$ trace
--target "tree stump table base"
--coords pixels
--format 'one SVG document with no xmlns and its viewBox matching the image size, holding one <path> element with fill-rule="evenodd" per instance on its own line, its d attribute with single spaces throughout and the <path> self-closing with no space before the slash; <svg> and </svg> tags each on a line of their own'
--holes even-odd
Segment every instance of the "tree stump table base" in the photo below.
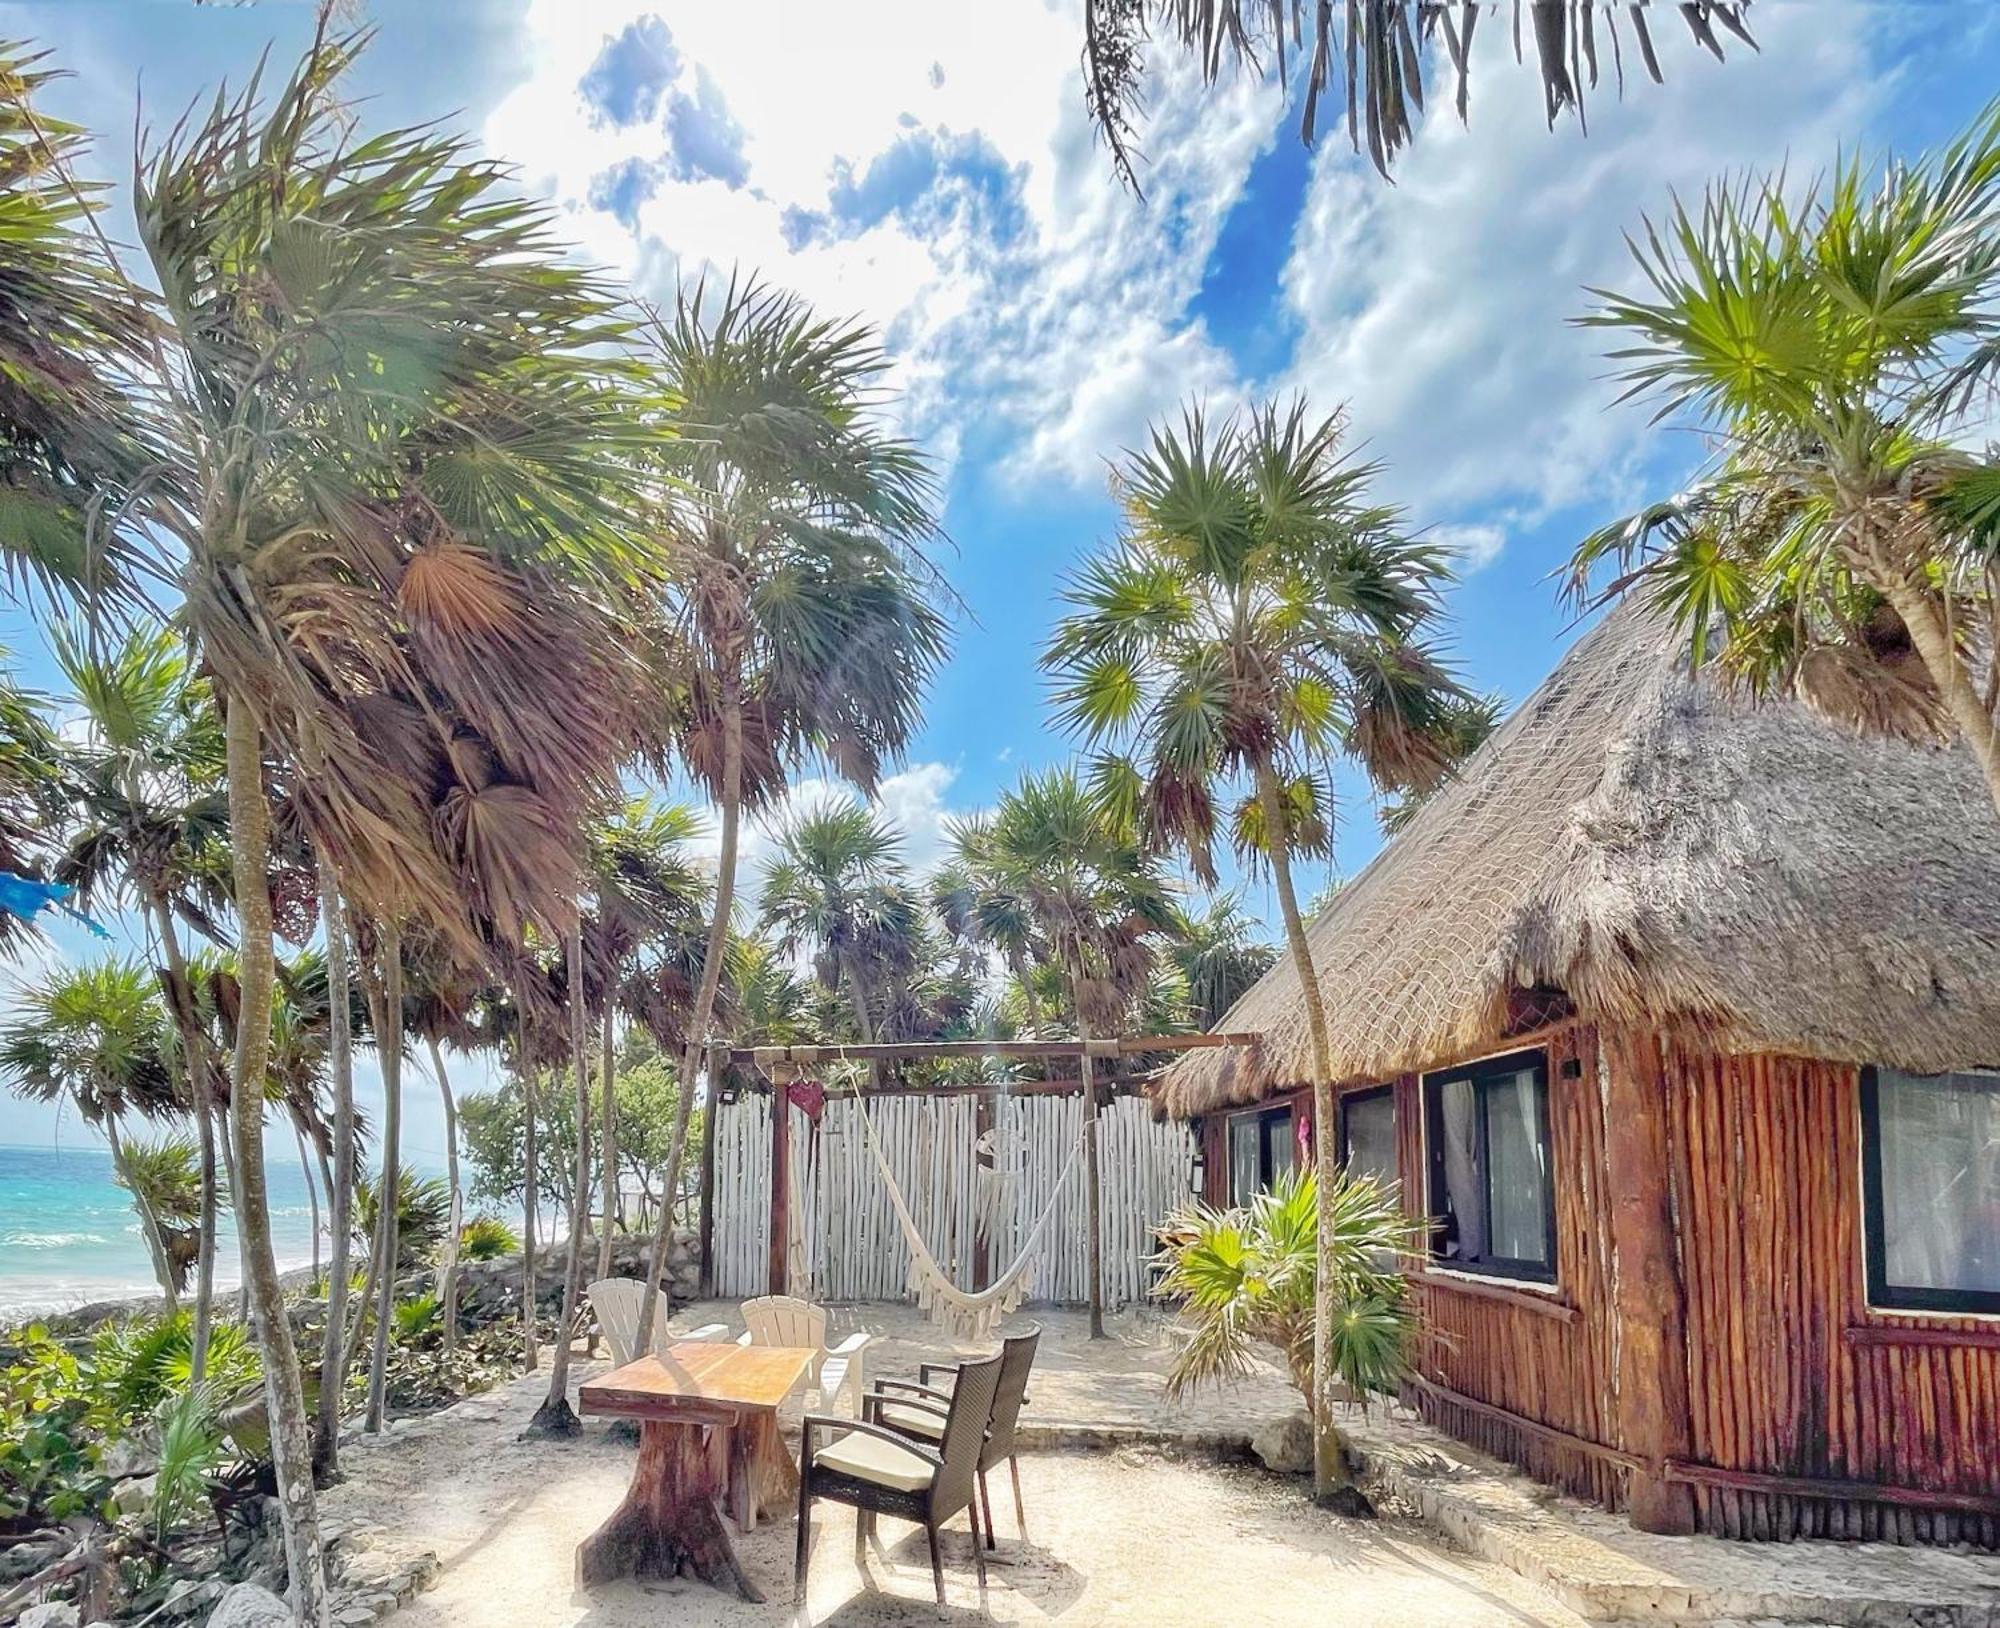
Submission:
<svg viewBox="0 0 2000 1628">
<path fill-rule="evenodd" d="M 668 1579 L 687 1574 L 713 1586 L 734 1588 L 744 1599 L 760 1604 L 765 1598 L 742 1570 L 721 1507 L 730 1477 L 726 1461 L 729 1438 L 735 1433 L 727 1426 L 647 1420 L 641 1423 L 639 1453 L 633 1481 L 618 1509 L 577 1550 L 576 1574 L 579 1585 L 587 1588 L 628 1576 Z"/>
</svg>

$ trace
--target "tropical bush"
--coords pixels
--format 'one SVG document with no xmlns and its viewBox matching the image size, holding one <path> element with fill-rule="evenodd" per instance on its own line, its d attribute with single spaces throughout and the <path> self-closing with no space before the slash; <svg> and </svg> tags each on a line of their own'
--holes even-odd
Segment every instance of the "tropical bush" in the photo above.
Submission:
<svg viewBox="0 0 2000 1628">
<path fill-rule="evenodd" d="M 447 1180 L 434 1177 L 413 1177 L 405 1173 L 397 1183 L 397 1263 L 399 1272 L 434 1262 L 449 1231 L 452 1195 Z M 363 1181 L 357 1183 L 354 1206 L 356 1235 L 364 1248 L 374 1231 L 379 1211 L 376 1184 Z"/>
<path fill-rule="evenodd" d="M 1315 1175 L 1304 1169 L 1287 1173 L 1240 1209 L 1220 1210 L 1197 1203 L 1177 1213 L 1160 1228 L 1160 1295 L 1180 1302 L 1183 1334 L 1166 1382 L 1172 1395 L 1251 1373 L 1259 1344 L 1277 1348 L 1294 1383 L 1311 1406 L 1317 1220 Z M 1335 1274 L 1331 1366 L 1355 1399 L 1393 1391 L 1408 1371 L 1414 1324 L 1398 1262 L 1415 1248 L 1417 1231 L 1403 1215 L 1394 1194 L 1365 1177 L 1337 1179 L 1328 1208 L 1335 1224 L 1329 1253 Z"/>
<path fill-rule="evenodd" d="M 414 1347 L 430 1344 L 442 1330 L 442 1303 L 438 1295 L 427 1293 L 398 1302 L 392 1312 L 392 1337 L 397 1345 Z"/>
<path fill-rule="evenodd" d="M 19 1356 L 0 1371 L 0 1533 L 29 1530 L 103 1511 L 111 1484 L 100 1468 L 101 1441 L 88 1419 L 90 1409 L 77 1360 L 38 1324 L 22 1331 Z"/>
<path fill-rule="evenodd" d="M 133 1319 L 99 1329 L 81 1366 L 82 1391 L 89 1402 L 92 1425 L 110 1435 L 121 1435 L 154 1417 L 163 1405 L 191 1389 L 194 1318 L 185 1310 Z M 215 1395 L 226 1398 L 255 1388 L 262 1380 L 261 1364 L 250 1332 L 242 1322 L 220 1322 L 211 1331 L 205 1378 Z"/>
<path fill-rule="evenodd" d="M 462 1258 L 469 1261 L 489 1261 L 520 1252 L 522 1245 L 520 1236 L 497 1217 L 481 1216 L 468 1221 L 461 1229 L 460 1250 Z"/>
</svg>

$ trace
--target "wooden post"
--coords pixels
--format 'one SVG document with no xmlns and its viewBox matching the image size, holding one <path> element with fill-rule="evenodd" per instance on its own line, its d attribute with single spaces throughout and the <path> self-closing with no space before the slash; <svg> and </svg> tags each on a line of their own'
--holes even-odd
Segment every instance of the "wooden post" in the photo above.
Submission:
<svg viewBox="0 0 2000 1628">
<path fill-rule="evenodd" d="M 710 1052 L 707 1071 L 700 1172 L 700 1212 L 698 1225 L 699 1271 L 699 1296 L 706 1299 L 714 1296 L 715 1145 L 721 1081 L 726 1063 L 726 1054 L 718 1049 Z"/>
<path fill-rule="evenodd" d="M 772 1135 L 770 1195 L 769 1260 L 770 1293 L 776 1295 L 788 1294 L 789 1216 L 790 1178 L 789 1099 L 787 1088 L 774 1080 L 771 1093 Z"/>
<path fill-rule="evenodd" d="M 1094 1340 L 1105 1338 L 1103 1318 L 1100 1143 L 1099 1134 L 1099 1113 L 1092 1056 L 1086 1039 L 1080 1062 L 1084 1101 L 1087 1252 L 1089 1292 L 1089 1337 Z"/>
<path fill-rule="evenodd" d="M 1607 1170 L 1616 1271 L 1614 1314 L 1618 1321 L 1618 1429 L 1620 1445 L 1644 1462 L 1628 1476 L 1629 1518 L 1640 1531 L 1685 1535 L 1695 1530 L 1691 1487 L 1665 1478 L 1666 1461 L 1689 1455 L 1690 1406 L 1684 1294 L 1672 1217 L 1668 1083 L 1655 1037 L 1632 1031 L 1606 1031 L 1602 1041 Z"/>
<path fill-rule="evenodd" d="M 975 1210 L 975 1241 L 972 1267 L 974 1292 L 982 1291 L 989 1286 L 991 1275 L 991 1240 L 979 1223 L 980 1219 Z M 983 1138 L 994 1130 L 996 1122 L 996 1104 L 991 1092 L 982 1092 L 975 1097 L 975 1139 Z M 976 1206 L 980 1187 L 977 1178 L 978 1161 L 975 1153 L 974 1201 Z"/>
</svg>

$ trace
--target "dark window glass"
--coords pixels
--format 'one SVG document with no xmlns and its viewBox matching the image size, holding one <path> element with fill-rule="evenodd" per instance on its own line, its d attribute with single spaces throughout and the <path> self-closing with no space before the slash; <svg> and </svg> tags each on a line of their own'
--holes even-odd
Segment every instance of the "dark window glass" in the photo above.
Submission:
<svg viewBox="0 0 2000 1628">
<path fill-rule="evenodd" d="M 1353 1175 L 1371 1177 L 1386 1189 L 1394 1187 L 1400 1179 L 1396 1134 L 1395 1093 L 1391 1086 L 1345 1096 L 1343 1165 Z"/>
<path fill-rule="evenodd" d="M 1977 1073 L 1918 1076 L 1883 1068 L 1863 1072 L 1864 1164 L 1870 1301 L 1890 1309 L 2000 1312 L 2000 1075 Z"/>
<path fill-rule="evenodd" d="M 1242 1205 L 1258 1192 L 1269 1188 L 1296 1163 L 1291 1109 L 1287 1107 L 1240 1113 L 1228 1117 L 1229 1188 L 1228 1200 L 1231 1205 Z"/>
<path fill-rule="evenodd" d="M 1296 1162 L 1292 1115 L 1288 1109 L 1262 1115 L 1261 1122 L 1263 1145 L 1263 1183 L 1267 1188 L 1274 1185 L 1281 1176 L 1292 1169 Z"/>
<path fill-rule="evenodd" d="M 1428 1130 L 1432 1212 L 1439 1218 L 1433 1252 L 1443 1262 L 1468 1270 L 1553 1282 L 1556 1274 L 1546 1068 L 1542 1053 L 1519 1055 L 1427 1077 L 1424 1083 Z"/>
</svg>

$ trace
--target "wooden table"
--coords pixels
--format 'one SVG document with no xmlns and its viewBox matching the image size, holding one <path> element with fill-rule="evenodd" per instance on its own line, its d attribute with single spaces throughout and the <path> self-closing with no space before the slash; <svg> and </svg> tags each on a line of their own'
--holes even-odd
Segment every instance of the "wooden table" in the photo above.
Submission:
<svg viewBox="0 0 2000 1628">
<path fill-rule="evenodd" d="M 646 1356 L 580 1388 L 581 1411 L 637 1419 L 641 1438 L 633 1479 L 622 1505 L 577 1551 L 577 1582 L 586 1587 L 624 1576 L 694 1575 L 715 1586 L 733 1585 L 746 1600 L 763 1601 L 738 1562 L 720 1504 L 725 1497 L 739 1530 L 749 1532 L 760 1515 L 796 1496 L 797 1470 L 779 1436 L 776 1410 L 806 1377 L 816 1353 L 806 1349 L 682 1341 L 660 1356 Z"/>
</svg>

